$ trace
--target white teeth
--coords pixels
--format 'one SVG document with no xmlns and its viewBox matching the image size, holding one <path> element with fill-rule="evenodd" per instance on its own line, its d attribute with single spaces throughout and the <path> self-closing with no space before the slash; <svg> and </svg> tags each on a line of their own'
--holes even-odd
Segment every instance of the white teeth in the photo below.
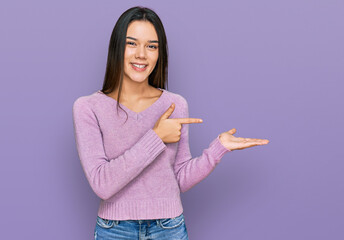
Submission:
<svg viewBox="0 0 344 240">
<path fill-rule="evenodd" d="M 139 68 L 143 68 L 147 65 L 141 65 L 133 64 L 134 66 Z"/>
</svg>

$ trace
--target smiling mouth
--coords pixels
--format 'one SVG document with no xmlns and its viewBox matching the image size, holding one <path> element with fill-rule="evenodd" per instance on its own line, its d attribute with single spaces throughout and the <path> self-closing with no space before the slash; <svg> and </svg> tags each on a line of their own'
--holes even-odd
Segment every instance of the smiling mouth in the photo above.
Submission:
<svg viewBox="0 0 344 240">
<path fill-rule="evenodd" d="M 144 65 L 131 63 L 132 66 L 134 70 L 138 71 L 142 71 L 146 70 L 146 69 L 148 65 Z"/>
<path fill-rule="evenodd" d="M 136 64 L 132 63 L 133 66 L 140 68 L 144 68 L 148 65 Z"/>
</svg>

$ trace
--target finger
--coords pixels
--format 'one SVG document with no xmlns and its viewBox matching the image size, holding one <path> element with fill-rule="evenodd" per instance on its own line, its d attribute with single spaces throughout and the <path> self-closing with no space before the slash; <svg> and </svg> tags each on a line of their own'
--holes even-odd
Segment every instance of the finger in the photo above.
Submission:
<svg viewBox="0 0 344 240">
<path fill-rule="evenodd" d="M 270 141 L 266 139 L 261 139 L 251 138 L 247 138 L 246 137 L 247 141 L 252 142 L 263 143 L 267 143 Z"/>
<path fill-rule="evenodd" d="M 244 145 L 245 144 L 249 147 L 260 145 L 264 145 L 269 143 L 269 141 L 265 139 L 255 139 L 245 138 L 246 140 L 244 141 Z"/>
<path fill-rule="evenodd" d="M 166 119 L 170 117 L 170 116 L 173 112 L 175 108 L 175 104 L 173 102 L 170 107 L 161 115 L 161 119 Z"/>
<path fill-rule="evenodd" d="M 202 123 L 203 121 L 202 119 L 196 118 L 175 118 L 172 120 L 174 120 L 181 124 L 185 124 L 196 123 Z"/>
<path fill-rule="evenodd" d="M 263 145 L 267 144 L 267 142 L 266 142 L 253 142 L 248 144 L 251 144 L 252 146 Z"/>
<path fill-rule="evenodd" d="M 236 130 L 237 129 L 233 128 L 232 129 L 228 131 L 228 133 L 234 135 L 232 134 L 236 133 Z"/>
</svg>

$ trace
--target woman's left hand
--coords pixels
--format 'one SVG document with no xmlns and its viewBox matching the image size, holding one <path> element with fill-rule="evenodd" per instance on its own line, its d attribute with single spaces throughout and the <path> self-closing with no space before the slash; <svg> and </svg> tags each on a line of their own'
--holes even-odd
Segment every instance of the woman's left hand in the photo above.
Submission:
<svg viewBox="0 0 344 240">
<path fill-rule="evenodd" d="M 226 132 L 221 133 L 219 137 L 221 142 L 223 146 L 230 150 L 240 150 L 251 147 L 259 145 L 264 145 L 269 143 L 269 140 L 265 139 L 246 138 L 238 137 L 233 136 L 232 134 L 236 133 L 236 129 L 234 128 Z"/>
</svg>

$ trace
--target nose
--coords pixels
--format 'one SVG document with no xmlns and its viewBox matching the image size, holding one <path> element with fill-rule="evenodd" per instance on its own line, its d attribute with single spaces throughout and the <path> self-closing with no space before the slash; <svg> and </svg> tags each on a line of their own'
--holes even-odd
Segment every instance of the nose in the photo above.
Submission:
<svg viewBox="0 0 344 240">
<path fill-rule="evenodd" d="M 139 46 L 136 51 L 136 58 L 141 58 L 145 59 L 146 57 L 146 51 L 145 46 Z"/>
</svg>

